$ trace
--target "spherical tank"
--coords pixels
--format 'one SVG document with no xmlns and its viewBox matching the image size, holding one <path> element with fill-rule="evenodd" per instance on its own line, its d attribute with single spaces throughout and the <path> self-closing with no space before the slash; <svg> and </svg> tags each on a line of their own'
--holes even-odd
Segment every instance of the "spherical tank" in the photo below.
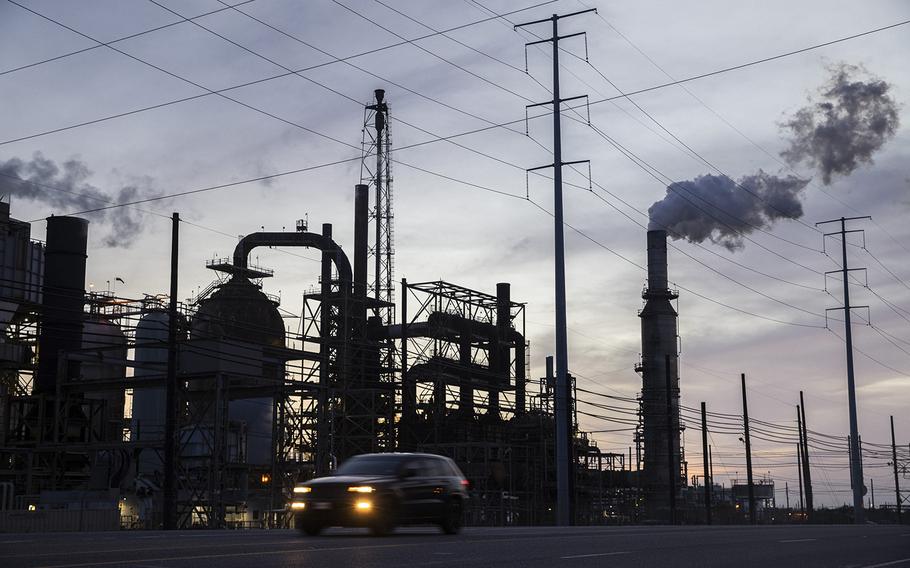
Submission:
<svg viewBox="0 0 910 568">
<path fill-rule="evenodd" d="M 192 322 L 192 338 L 197 339 L 216 339 L 221 338 L 261 345 L 285 347 L 285 327 L 276 303 L 263 293 L 258 286 L 243 277 L 234 276 L 207 299 L 202 302 Z M 265 465 L 271 463 L 273 399 L 270 397 L 230 401 L 228 410 L 229 420 L 246 423 L 247 435 L 247 462 L 256 465 Z M 263 363 L 263 378 L 276 384 L 284 378 L 284 364 Z"/>
<path fill-rule="evenodd" d="M 103 315 L 90 314 L 83 324 L 82 349 L 99 349 L 98 356 L 90 361 L 84 361 L 81 365 L 81 378 L 86 381 L 112 379 L 124 379 L 126 375 L 127 341 L 121 327 Z M 84 395 L 88 399 L 103 400 L 105 404 L 104 416 L 105 424 L 105 438 L 112 441 L 118 441 L 122 439 L 125 397 L 123 388 L 101 391 L 89 391 Z"/>
</svg>

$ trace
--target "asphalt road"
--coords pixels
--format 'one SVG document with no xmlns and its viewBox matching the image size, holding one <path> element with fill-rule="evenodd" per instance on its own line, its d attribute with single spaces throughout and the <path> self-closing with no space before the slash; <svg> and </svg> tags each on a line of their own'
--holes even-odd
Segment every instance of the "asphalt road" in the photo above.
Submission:
<svg viewBox="0 0 910 568">
<path fill-rule="evenodd" d="M 382 567 L 506 566 L 551 568 L 604 566 L 615 567 L 826 567 L 882 568 L 892 566 L 910 568 L 910 526 L 689 527 L 601 527 L 469 528 L 457 536 L 445 536 L 432 529 L 400 529 L 392 536 L 376 538 L 357 530 L 331 530 L 318 537 L 302 537 L 294 531 L 216 531 L 24 534 L 0 534 L 0 564 L 3 568 L 46 567 L 130 566 L 143 568 L 212 567 L 313 567 L 324 566 L 377 568 Z"/>
</svg>

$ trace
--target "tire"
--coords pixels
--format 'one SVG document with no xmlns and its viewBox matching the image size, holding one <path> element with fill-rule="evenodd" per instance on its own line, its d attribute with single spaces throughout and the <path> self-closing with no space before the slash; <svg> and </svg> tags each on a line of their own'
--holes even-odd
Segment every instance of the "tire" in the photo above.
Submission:
<svg viewBox="0 0 910 568">
<path fill-rule="evenodd" d="M 311 536 L 317 536 L 324 530 L 323 526 L 316 524 L 307 524 L 303 526 L 302 530 L 306 535 Z"/>
<path fill-rule="evenodd" d="M 320 534 L 325 527 L 317 523 L 310 521 L 309 522 L 303 519 L 301 514 L 295 517 L 295 526 L 300 532 L 309 536 L 316 536 Z"/>
<path fill-rule="evenodd" d="M 447 504 L 445 513 L 438 523 L 444 534 L 451 535 L 457 534 L 461 531 L 463 524 L 463 508 L 459 499 L 454 499 Z"/>
</svg>

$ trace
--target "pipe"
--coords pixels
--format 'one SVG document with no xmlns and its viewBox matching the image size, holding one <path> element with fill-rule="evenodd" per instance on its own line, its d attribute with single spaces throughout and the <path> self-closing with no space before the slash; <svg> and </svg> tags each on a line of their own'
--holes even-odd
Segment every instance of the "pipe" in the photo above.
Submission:
<svg viewBox="0 0 910 568">
<path fill-rule="evenodd" d="M 326 475 L 330 469 L 331 441 L 328 406 L 329 402 L 328 392 L 330 384 L 330 351 L 329 338 L 325 331 L 321 331 L 319 375 L 319 390 L 317 396 L 317 431 L 315 472 L 317 476 Z M 320 330 L 328 330 L 330 326 L 330 319 L 332 304 L 332 268 L 334 253 L 323 250 L 321 258 L 320 290 L 321 294 L 320 317 Z M 332 239 L 332 224 L 325 222 L 322 226 L 322 236 L 328 240 Z"/>
<path fill-rule="evenodd" d="M 334 253 L 333 262 L 339 275 L 339 279 L 343 282 L 352 282 L 352 271 L 350 262 L 340 246 L 331 239 L 315 233 L 305 232 L 256 232 L 248 235 L 241 239 L 236 246 L 233 255 L 233 263 L 236 268 L 248 268 L 248 255 L 255 248 L 265 246 L 309 247 Z"/>
</svg>

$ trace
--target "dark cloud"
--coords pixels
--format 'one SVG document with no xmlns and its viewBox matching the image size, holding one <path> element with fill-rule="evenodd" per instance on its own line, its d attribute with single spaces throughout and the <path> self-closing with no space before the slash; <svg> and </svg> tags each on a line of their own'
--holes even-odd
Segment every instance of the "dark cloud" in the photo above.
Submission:
<svg viewBox="0 0 910 568">
<path fill-rule="evenodd" d="M 780 154 L 791 165 L 804 163 L 818 170 L 825 185 L 830 184 L 834 175 L 848 175 L 861 165 L 874 163 L 872 157 L 895 133 L 899 125 L 899 106 L 889 94 L 892 85 L 883 80 L 872 76 L 861 66 L 842 64 L 831 68 L 832 75 L 828 83 L 819 91 L 818 100 L 809 99 L 811 104 L 798 111 L 781 127 L 790 134 L 790 146 Z"/>
<path fill-rule="evenodd" d="M 12 158 L 4 162 L 0 161 L 0 195 L 16 197 L 46 204 L 56 211 L 69 209 L 88 210 L 116 203 L 126 202 L 153 195 L 150 179 L 144 179 L 141 184 L 133 184 L 122 187 L 113 195 L 102 191 L 87 182 L 92 173 L 84 162 L 74 159 L 67 160 L 59 164 L 44 157 L 39 151 L 28 162 L 18 158 Z M 105 226 L 109 230 L 102 238 L 103 246 L 129 248 L 142 230 L 145 214 L 136 208 L 120 207 L 113 209 L 89 213 L 84 216 Z"/>
<path fill-rule="evenodd" d="M 781 177 L 759 170 L 756 174 L 745 176 L 736 182 L 726 176 L 704 175 L 691 180 L 675 183 L 667 188 L 666 196 L 649 208 L 651 227 L 666 229 L 673 238 L 698 243 L 708 240 L 733 251 L 744 247 L 743 236 L 757 229 L 769 227 L 780 219 L 795 219 L 804 215 L 799 195 L 809 181 L 792 176 Z"/>
</svg>

